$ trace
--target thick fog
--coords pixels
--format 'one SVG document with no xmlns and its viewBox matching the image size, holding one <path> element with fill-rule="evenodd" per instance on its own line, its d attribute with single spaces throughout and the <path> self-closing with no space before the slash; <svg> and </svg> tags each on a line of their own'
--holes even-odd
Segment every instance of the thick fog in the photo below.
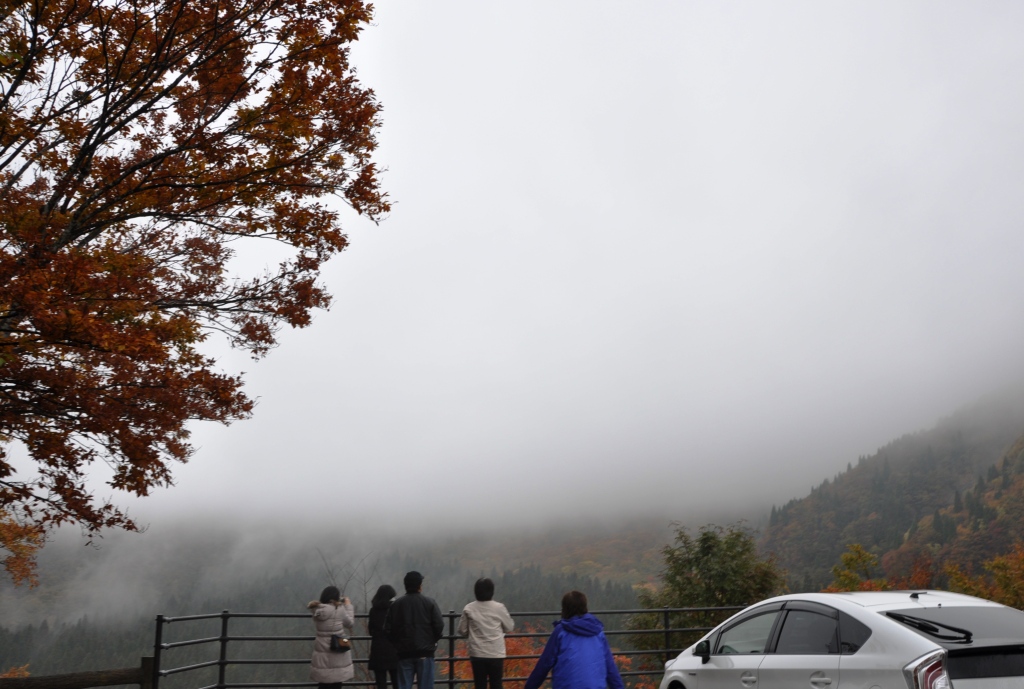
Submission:
<svg viewBox="0 0 1024 689">
<path fill-rule="evenodd" d="M 754 512 L 795 497 L 899 435 L 929 426 L 954 409 L 1022 377 L 1024 344 L 1024 129 L 1024 4 L 1017 2 L 522 2 L 382 1 L 354 54 L 361 78 L 385 104 L 379 159 L 395 210 L 380 226 L 350 219 L 351 246 L 323 274 L 336 304 L 259 363 L 218 349 L 224 370 L 244 371 L 249 392 L 260 400 L 253 418 L 230 426 L 195 425 L 196 457 L 176 472 L 177 486 L 130 505 L 142 522 L 159 523 L 187 513 L 218 521 L 308 520 L 344 529 L 444 533 L 460 528 L 578 522 L 649 513 L 696 521 Z"/>
</svg>

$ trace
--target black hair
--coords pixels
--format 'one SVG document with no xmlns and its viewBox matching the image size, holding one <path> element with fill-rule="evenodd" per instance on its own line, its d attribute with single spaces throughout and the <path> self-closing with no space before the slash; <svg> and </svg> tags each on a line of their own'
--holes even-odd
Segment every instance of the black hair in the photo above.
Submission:
<svg viewBox="0 0 1024 689">
<path fill-rule="evenodd" d="M 475 598 L 479 601 L 489 601 L 493 599 L 495 586 L 493 582 L 490 578 L 480 578 L 475 582 L 474 589 Z"/>
<path fill-rule="evenodd" d="M 405 589 L 407 593 L 413 593 L 419 591 L 424 578 L 422 574 L 417 571 L 410 571 L 405 576 L 403 582 Z"/>
<path fill-rule="evenodd" d="M 561 602 L 562 610 L 562 618 L 567 619 L 588 613 L 587 595 L 579 591 L 573 590 L 564 595 Z"/>
<path fill-rule="evenodd" d="M 327 604 L 333 601 L 341 601 L 342 596 L 339 590 L 336 586 L 325 587 L 320 595 L 320 602 L 323 604 Z"/>
<path fill-rule="evenodd" d="M 372 599 L 371 604 L 372 608 L 386 607 L 396 595 L 396 590 L 390 585 L 384 584 L 379 587 Z"/>
</svg>

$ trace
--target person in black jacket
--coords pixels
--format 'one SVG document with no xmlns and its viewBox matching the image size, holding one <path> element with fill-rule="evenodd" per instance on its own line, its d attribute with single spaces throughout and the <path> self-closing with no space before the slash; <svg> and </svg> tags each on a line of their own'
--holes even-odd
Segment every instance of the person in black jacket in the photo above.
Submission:
<svg viewBox="0 0 1024 689">
<path fill-rule="evenodd" d="M 416 571 L 410 571 L 404 577 L 405 595 L 395 600 L 389 609 L 385 622 L 384 633 L 394 645 L 399 659 L 397 676 L 399 689 L 411 689 L 414 675 L 419 689 L 434 689 L 434 655 L 438 642 L 443 635 L 444 625 L 440 608 L 434 600 L 421 594 L 424 576 Z"/>
<path fill-rule="evenodd" d="M 387 689 L 389 675 L 390 675 L 392 687 L 397 689 L 398 685 L 397 674 L 398 656 L 394 646 L 384 633 L 384 626 L 388 611 L 396 594 L 395 590 L 392 586 L 385 584 L 379 587 L 371 602 L 371 608 L 368 614 L 368 630 L 371 640 L 368 662 L 369 669 L 373 671 L 376 683 L 377 689 Z"/>
</svg>

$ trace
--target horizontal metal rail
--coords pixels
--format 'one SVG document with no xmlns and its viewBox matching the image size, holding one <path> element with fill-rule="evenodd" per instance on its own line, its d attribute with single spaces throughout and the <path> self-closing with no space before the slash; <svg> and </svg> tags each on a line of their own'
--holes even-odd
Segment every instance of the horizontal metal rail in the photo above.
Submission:
<svg viewBox="0 0 1024 689">
<path fill-rule="evenodd" d="M 166 676 L 183 672 L 209 667 L 217 666 L 221 663 L 217 660 L 209 661 L 171 669 L 167 670 L 159 670 L 159 676 Z"/>
<path fill-rule="evenodd" d="M 152 689 L 159 689 L 160 678 L 204 668 L 218 667 L 218 683 L 196 689 L 275 689 L 289 687 L 315 687 L 316 682 L 230 682 L 227 678 L 227 669 L 232 666 L 300 665 L 309 663 L 309 656 L 294 658 L 229 658 L 226 651 L 229 642 L 235 646 L 251 642 L 312 642 L 315 635 L 242 635 L 229 633 L 229 622 L 234 619 L 310 619 L 310 613 L 222 613 L 171 617 L 157 616 Z M 591 611 L 597 617 L 624 617 L 644 615 L 653 626 L 643 629 L 605 629 L 606 637 L 631 637 L 660 636 L 661 643 L 655 648 L 614 650 L 613 655 L 618 658 L 647 658 L 646 667 L 624 669 L 619 672 L 625 678 L 649 677 L 662 674 L 662 663 L 683 650 L 670 643 L 673 636 L 684 633 L 698 635 L 714 628 L 709 626 L 678 627 L 670 623 L 681 614 L 690 615 L 708 613 L 724 614 L 742 610 L 743 606 L 715 607 L 605 610 Z M 450 689 L 474 681 L 456 676 L 456 664 L 468 664 L 469 656 L 456 654 L 456 642 L 463 637 L 457 636 L 455 626 L 459 616 L 454 610 L 444 614 L 448 633 L 442 636 L 434 661 L 438 664 L 435 684 L 446 686 Z M 220 650 L 219 658 L 182 667 L 164 668 L 160 663 L 163 651 L 217 642 Z M 165 628 L 172 624 L 214 619 L 221 620 L 221 632 L 219 636 L 167 642 L 162 641 Z M 539 618 L 560 619 L 559 611 L 527 611 L 511 613 L 513 618 L 524 621 Z M 522 631 L 508 634 L 508 639 L 537 639 L 550 637 L 550 632 Z M 507 660 L 526 660 L 539 658 L 539 653 L 507 655 Z M 375 683 L 369 680 L 346 681 L 346 687 L 373 687 Z M 352 635 L 353 642 L 369 642 L 370 636 Z M 353 658 L 354 665 L 361 666 L 367 663 L 366 658 Z M 527 677 L 505 677 L 507 681 L 522 681 Z M 355 618 L 366 620 L 367 614 L 357 614 Z"/>
<path fill-rule="evenodd" d="M 166 649 L 184 647 L 204 644 L 209 643 L 221 642 L 223 637 L 208 637 L 205 638 L 162 644 L 161 648 Z"/>
</svg>

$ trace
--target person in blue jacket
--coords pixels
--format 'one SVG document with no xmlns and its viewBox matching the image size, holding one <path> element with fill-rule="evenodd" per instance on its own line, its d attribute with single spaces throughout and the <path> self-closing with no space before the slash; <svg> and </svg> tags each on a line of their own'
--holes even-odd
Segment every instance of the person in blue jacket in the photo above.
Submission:
<svg viewBox="0 0 1024 689">
<path fill-rule="evenodd" d="M 576 590 L 565 593 L 562 599 L 562 619 L 557 622 L 541 656 L 526 682 L 524 689 L 538 689 L 550 671 L 553 689 L 624 689 L 624 685 L 615 663 L 600 620 L 589 614 L 586 595 Z"/>
</svg>

